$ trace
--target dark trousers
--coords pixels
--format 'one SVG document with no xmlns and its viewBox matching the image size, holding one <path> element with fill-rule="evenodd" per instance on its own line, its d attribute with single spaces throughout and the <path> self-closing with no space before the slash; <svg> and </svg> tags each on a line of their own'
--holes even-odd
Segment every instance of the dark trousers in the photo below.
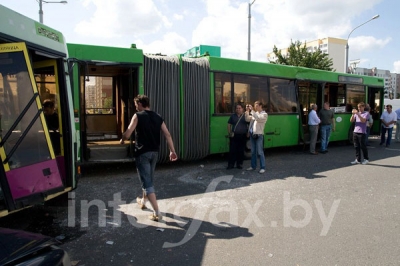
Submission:
<svg viewBox="0 0 400 266">
<path fill-rule="evenodd" d="M 367 126 L 366 130 L 366 134 L 365 143 L 367 147 L 369 144 L 369 140 L 368 142 L 371 130 L 371 128 Z"/>
<path fill-rule="evenodd" d="M 361 151 L 362 151 L 364 159 L 369 160 L 368 151 L 368 150 L 365 143 L 366 134 L 358 133 L 353 133 L 353 139 L 354 145 L 356 152 L 356 160 L 357 158 L 358 162 L 361 162 Z"/>
<path fill-rule="evenodd" d="M 235 134 L 233 138 L 230 138 L 230 146 L 229 155 L 228 166 L 234 167 L 236 161 L 236 166 L 242 166 L 244 158 L 244 154 L 246 142 L 247 139 L 246 134 Z"/>
<path fill-rule="evenodd" d="M 390 146 L 391 142 L 393 127 L 391 128 L 386 128 L 382 126 L 381 129 L 381 140 L 380 145 L 381 145 L 385 143 L 385 139 L 386 133 L 387 131 L 388 135 L 386 141 L 386 146 Z"/>
</svg>

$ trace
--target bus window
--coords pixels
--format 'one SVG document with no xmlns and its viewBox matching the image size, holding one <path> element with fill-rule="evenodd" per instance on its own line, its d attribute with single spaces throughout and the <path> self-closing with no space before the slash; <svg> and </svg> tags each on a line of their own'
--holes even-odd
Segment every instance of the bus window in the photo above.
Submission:
<svg viewBox="0 0 400 266">
<path fill-rule="evenodd" d="M 86 132 L 88 140 L 92 140 L 117 139 L 118 135 L 117 121 L 117 117 L 114 111 L 115 105 L 113 99 L 113 77 L 107 76 L 90 76 L 85 81 L 85 104 L 86 108 L 85 121 Z"/>
<path fill-rule="evenodd" d="M 232 113 L 231 94 L 231 75 L 229 74 L 219 73 L 215 73 L 215 113 L 220 114 L 228 113 Z"/>
<path fill-rule="evenodd" d="M 328 102 L 330 105 L 331 109 L 332 109 L 337 113 L 345 112 L 346 111 L 346 107 L 345 100 L 346 98 L 344 86 L 343 84 L 332 84 L 328 83 L 325 85 L 324 96 L 324 102 Z"/>
<path fill-rule="evenodd" d="M 215 113 L 223 114 L 224 113 L 233 113 L 236 104 L 240 104 L 244 106 L 247 104 L 252 104 L 256 101 L 261 101 L 265 107 L 268 103 L 268 78 L 264 77 L 241 75 L 234 75 L 222 73 L 215 73 Z"/>
<path fill-rule="evenodd" d="M 235 75 L 234 78 L 235 86 L 235 90 L 241 86 L 246 86 L 247 90 L 242 94 L 242 98 L 244 103 L 254 105 L 254 101 L 260 101 L 263 105 L 264 110 L 268 105 L 269 101 L 268 78 L 266 77 L 249 76 L 243 75 Z"/>
<path fill-rule="evenodd" d="M 289 113 L 293 112 L 297 113 L 297 105 L 295 85 L 293 80 L 289 80 L 272 78 L 270 80 L 270 92 L 271 98 L 270 96 L 271 101 L 270 103 L 268 112 L 275 113 Z"/>
<path fill-rule="evenodd" d="M 46 61 L 43 61 L 41 66 L 34 64 L 35 79 L 43 108 L 43 111 L 47 125 L 47 126 L 55 155 L 59 155 L 63 152 L 61 152 L 60 125 L 60 120 L 59 99 L 59 95 L 57 91 L 56 77 L 54 67 L 51 63 L 47 63 L 50 65 L 45 65 Z"/>
<path fill-rule="evenodd" d="M 0 71 L 0 90 L 1 120 L 1 126 L 3 137 L 7 132 L 9 136 L 4 144 L 5 153 L 12 155 L 8 159 L 10 169 L 16 168 L 40 162 L 50 158 L 50 154 L 41 122 L 37 115 L 39 111 L 35 101 L 31 101 L 36 98 L 25 62 L 24 56 L 22 52 L 14 52 L 7 55 L 13 65 L 2 64 L 4 68 L 8 67 L 6 72 Z M 26 134 L 21 142 L 20 136 Z M 16 120 L 19 123 L 12 127 Z M 25 108 L 29 109 L 23 114 Z"/>
<path fill-rule="evenodd" d="M 235 104 L 239 103 L 243 105 L 249 104 L 253 105 L 255 101 L 259 101 L 263 103 L 264 109 L 267 105 L 268 101 L 268 78 L 264 77 L 253 76 L 241 75 L 233 75 L 234 85 L 234 98 Z"/>
<path fill-rule="evenodd" d="M 87 114 L 113 114 L 114 112 L 113 108 L 112 85 L 112 77 L 99 77 L 89 76 L 85 84 L 85 92 L 86 90 L 85 98 L 86 110 Z"/>
<path fill-rule="evenodd" d="M 346 100 L 346 106 L 349 107 L 345 110 L 349 112 L 349 108 L 350 109 L 350 113 L 353 108 L 357 109 L 357 107 L 358 103 L 363 102 L 365 102 L 365 98 L 366 92 L 365 94 L 364 86 L 360 85 L 347 85 L 347 88 L 346 93 L 347 91 Z"/>
</svg>

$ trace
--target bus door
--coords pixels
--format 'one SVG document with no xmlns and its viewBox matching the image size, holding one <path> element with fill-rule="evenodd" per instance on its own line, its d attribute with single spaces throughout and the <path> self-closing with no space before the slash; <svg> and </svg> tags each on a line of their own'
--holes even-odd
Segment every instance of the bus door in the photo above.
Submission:
<svg viewBox="0 0 400 266">
<path fill-rule="evenodd" d="M 139 71 L 137 66 L 125 65 L 113 63 L 104 63 L 88 62 L 87 66 L 81 67 L 81 72 L 85 75 L 80 78 L 82 91 L 81 101 L 82 115 L 83 116 L 81 128 L 83 143 L 83 151 L 84 159 L 89 162 L 128 161 L 133 160 L 131 143 L 121 145 L 119 141 L 123 133 L 128 126 L 134 110 L 133 99 L 138 93 L 138 87 Z"/>
<path fill-rule="evenodd" d="M 62 129 L 61 117 L 62 115 L 60 107 L 60 102 L 57 65 L 55 60 L 48 60 L 46 61 L 42 61 L 34 64 L 34 70 L 35 78 L 42 104 L 45 116 L 46 123 L 50 136 L 52 147 L 54 152 L 56 156 L 64 156 L 63 142 Z"/>
<path fill-rule="evenodd" d="M 380 133 L 381 124 L 380 120 L 381 112 L 380 108 L 382 108 L 379 103 L 380 103 L 382 95 L 381 94 L 381 88 L 373 87 L 369 87 L 368 90 L 368 102 L 370 106 L 370 114 L 372 115 L 374 122 L 372 127 L 371 128 L 370 135 L 379 135 Z"/>
<path fill-rule="evenodd" d="M 299 119 L 299 125 L 300 139 L 302 143 L 309 143 L 308 115 L 312 105 L 317 104 L 319 111 L 322 106 L 322 84 L 313 82 L 305 81 L 298 81 L 298 88 L 299 108 L 301 119 Z"/>
<path fill-rule="evenodd" d="M 5 211 L 12 211 L 39 202 L 43 202 L 48 194 L 64 191 L 64 186 L 49 132 L 42 109 L 42 100 L 38 90 L 27 49 L 25 43 L 9 43 L 0 45 L 0 154 L 1 158 L 0 177 L 1 190 L 0 195 L 0 207 Z"/>
</svg>

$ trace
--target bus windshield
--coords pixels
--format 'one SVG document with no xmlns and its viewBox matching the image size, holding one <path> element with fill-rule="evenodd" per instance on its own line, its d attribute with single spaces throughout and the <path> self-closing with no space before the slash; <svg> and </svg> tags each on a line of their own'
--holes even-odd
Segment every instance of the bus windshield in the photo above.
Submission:
<svg viewBox="0 0 400 266">
<path fill-rule="evenodd" d="M 4 148 L 6 156 L 4 161 L 8 163 L 11 169 L 36 163 L 50 158 L 50 154 L 43 129 L 36 100 L 38 96 L 34 91 L 24 56 L 22 51 L 1 54 L 0 63 L 0 133 L 1 143 Z"/>
</svg>

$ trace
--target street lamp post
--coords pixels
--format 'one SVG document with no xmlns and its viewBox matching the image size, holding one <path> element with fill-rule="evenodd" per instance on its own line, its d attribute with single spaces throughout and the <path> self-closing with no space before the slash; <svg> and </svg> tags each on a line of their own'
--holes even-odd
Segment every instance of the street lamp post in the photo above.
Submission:
<svg viewBox="0 0 400 266">
<path fill-rule="evenodd" d="M 252 2 L 248 4 L 248 58 L 249 62 L 251 60 L 250 43 L 251 26 L 251 7 L 255 1 L 255 0 L 252 1 Z"/>
<path fill-rule="evenodd" d="M 49 1 L 41 0 L 37 0 L 39 3 L 39 19 L 40 23 L 43 23 L 43 8 L 42 10 L 43 3 L 57 3 L 66 4 L 69 2 L 65 1 Z"/>
<path fill-rule="evenodd" d="M 348 53 L 349 47 L 348 42 L 349 38 L 353 31 L 367 23 L 375 19 L 379 18 L 379 15 L 376 15 L 372 17 L 372 18 L 356 27 L 350 32 L 347 38 L 346 45 L 346 50 L 345 54 L 346 58 L 345 63 L 345 73 L 348 73 Z"/>
</svg>

